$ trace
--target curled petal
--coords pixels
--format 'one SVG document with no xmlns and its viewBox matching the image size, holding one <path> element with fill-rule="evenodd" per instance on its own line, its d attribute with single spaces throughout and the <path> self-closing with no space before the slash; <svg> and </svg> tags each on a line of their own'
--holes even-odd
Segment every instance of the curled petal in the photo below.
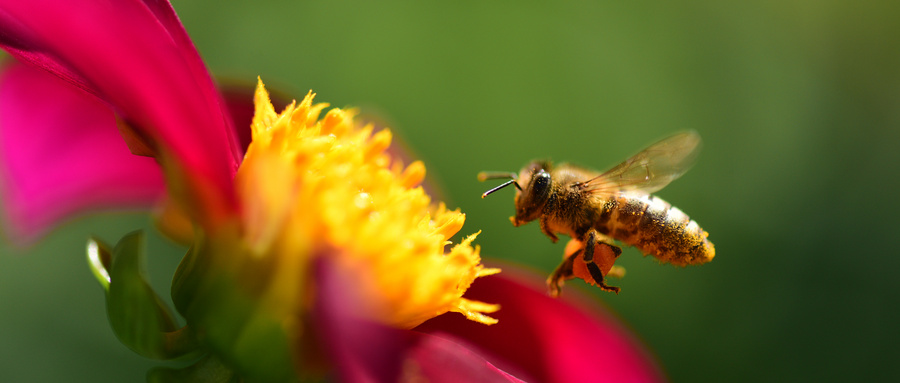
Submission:
<svg viewBox="0 0 900 383">
<path fill-rule="evenodd" d="M 107 102 L 128 124 L 149 140 L 151 145 L 168 153 L 183 171 L 170 173 L 178 181 L 192 184 L 184 190 L 213 194 L 188 195 L 186 204 L 197 203 L 198 215 L 211 224 L 234 209 L 235 199 L 231 181 L 241 158 L 241 152 L 222 102 L 209 75 L 168 2 L 158 1 L 119 0 L 108 2 L 76 2 L 45 0 L 24 1 L 4 0 L 0 2 L 0 45 L 21 61 L 43 69 Z"/>
<path fill-rule="evenodd" d="M 3 207 L 11 237 L 23 242 L 36 236 L 60 219 L 90 209 L 109 207 L 150 207 L 163 191 L 162 175 L 157 164 L 151 158 L 135 156 L 130 153 L 116 127 L 115 117 L 110 109 L 96 98 L 44 71 L 20 64 L 8 64 L 0 77 L 0 185 L 2 189 Z"/>
<path fill-rule="evenodd" d="M 504 266 L 504 274 L 480 278 L 467 293 L 469 298 L 499 303 L 501 310 L 494 314 L 500 322 L 490 327 L 484 326 L 450 315 L 443 315 L 422 324 L 413 330 L 435 335 L 448 334 L 476 345 L 483 351 L 488 361 L 508 372 L 543 382 L 607 381 L 612 382 L 665 382 L 664 376 L 654 359 L 628 331 L 609 314 L 589 311 L 572 302 L 547 296 L 544 285 L 536 278 L 527 279 L 509 277 L 515 272 L 512 267 Z"/>
</svg>

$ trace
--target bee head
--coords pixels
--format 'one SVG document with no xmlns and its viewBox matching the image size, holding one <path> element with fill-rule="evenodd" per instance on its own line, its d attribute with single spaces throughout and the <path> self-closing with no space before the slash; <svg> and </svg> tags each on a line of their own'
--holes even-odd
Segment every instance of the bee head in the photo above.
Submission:
<svg viewBox="0 0 900 383">
<path fill-rule="evenodd" d="M 510 219 L 515 226 L 529 222 L 539 217 L 551 193 L 551 177 L 549 173 L 551 166 L 550 162 L 540 161 L 535 161 L 521 170 L 519 174 L 499 172 L 482 172 L 478 174 L 478 180 L 483 181 L 490 179 L 509 178 L 510 180 L 483 193 L 482 198 L 512 184 L 517 190 L 515 197 L 516 215 Z M 521 185 L 526 185 L 524 190 Z"/>
<path fill-rule="evenodd" d="M 543 208 L 550 196 L 552 187 L 552 182 L 550 174 L 551 166 L 550 162 L 539 161 L 535 161 L 522 169 L 518 177 L 518 182 L 527 186 L 523 189 L 518 190 L 515 197 L 516 212 L 516 216 L 511 219 L 515 227 L 538 218 L 542 214 Z"/>
</svg>

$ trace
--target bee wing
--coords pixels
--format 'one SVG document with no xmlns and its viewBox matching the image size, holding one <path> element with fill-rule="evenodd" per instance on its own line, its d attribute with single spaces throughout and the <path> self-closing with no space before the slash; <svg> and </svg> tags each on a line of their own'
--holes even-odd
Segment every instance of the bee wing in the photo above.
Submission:
<svg viewBox="0 0 900 383">
<path fill-rule="evenodd" d="M 666 138 L 650 146 L 627 160 L 596 177 L 582 183 L 586 190 L 596 193 L 604 193 L 639 192 L 648 194 L 659 190 L 685 173 L 693 163 L 699 152 L 701 141 L 699 134 L 689 131 Z"/>
</svg>

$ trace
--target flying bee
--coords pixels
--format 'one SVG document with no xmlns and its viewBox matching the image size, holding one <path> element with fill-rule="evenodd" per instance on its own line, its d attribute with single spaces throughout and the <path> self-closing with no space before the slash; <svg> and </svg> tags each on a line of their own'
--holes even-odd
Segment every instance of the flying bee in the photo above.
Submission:
<svg viewBox="0 0 900 383">
<path fill-rule="evenodd" d="M 533 161 L 518 173 L 484 172 L 478 174 L 478 180 L 510 178 L 510 180 L 484 193 L 482 198 L 510 185 L 516 186 L 515 202 L 516 212 L 510 219 L 515 227 L 538 219 L 542 230 L 555 244 L 558 240 L 557 234 L 564 234 L 572 238 L 565 251 L 563 261 L 550 276 L 547 281 L 551 295 L 558 297 L 563 281 L 577 277 L 606 291 L 618 293 L 621 289 L 605 284 L 605 277 L 624 273 L 622 268 L 613 268 L 613 263 L 621 253 L 621 249 L 613 244 L 613 239 L 634 246 L 647 255 L 652 255 L 662 262 L 683 266 L 706 263 L 715 256 L 714 244 L 707 240 L 708 233 L 679 209 L 650 194 L 659 190 L 686 172 L 694 161 L 699 151 L 701 140 L 697 132 L 684 132 L 659 141 L 604 173 L 599 173 L 567 164 L 554 165 L 548 161 Z"/>
</svg>

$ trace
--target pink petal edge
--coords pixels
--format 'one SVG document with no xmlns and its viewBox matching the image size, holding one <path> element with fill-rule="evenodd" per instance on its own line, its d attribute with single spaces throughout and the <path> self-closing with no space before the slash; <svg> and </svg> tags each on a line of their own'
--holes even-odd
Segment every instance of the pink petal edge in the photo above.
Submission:
<svg viewBox="0 0 900 383">
<path fill-rule="evenodd" d="M 470 321 L 458 314 L 449 313 L 425 322 L 414 330 L 435 335 L 448 334 L 473 344 L 488 361 L 507 372 L 520 376 L 530 376 L 541 382 L 604 381 L 615 382 L 661 382 L 667 380 L 655 359 L 628 330 L 608 313 L 585 309 L 585 302 L 549 297 L 542 279 L 517 270 L 505 264 L 501 274 L 478 279 L 466 293 L 466 298 L 501 304 L 501 310 L 491 315 L 499 320 L 498 324 L 487 326 Z M 575 291 L 566 291 L 570 297 Z M 592 306 L 600 306 L 595 302 Z"/>
<path fill-rule="evenodd" d="M 336 369 L 335 373 L 340 381 L 375 381 L 382 382 L 405 381 L 456 382 L 522 382 L 518 378 L 498 368 L 473 351 L 454 341 L 454 337 L 445 335 L 440 337 L 418 332 L 392 328 L 362 319 L 354 292 L 353 279 L 342 275 L 330 263 L 327 257 L 319 257 L 314 267 L 317 285 L 314 311 L 311 318 L 316 329 L 315 337 Z"/>
</svg>

